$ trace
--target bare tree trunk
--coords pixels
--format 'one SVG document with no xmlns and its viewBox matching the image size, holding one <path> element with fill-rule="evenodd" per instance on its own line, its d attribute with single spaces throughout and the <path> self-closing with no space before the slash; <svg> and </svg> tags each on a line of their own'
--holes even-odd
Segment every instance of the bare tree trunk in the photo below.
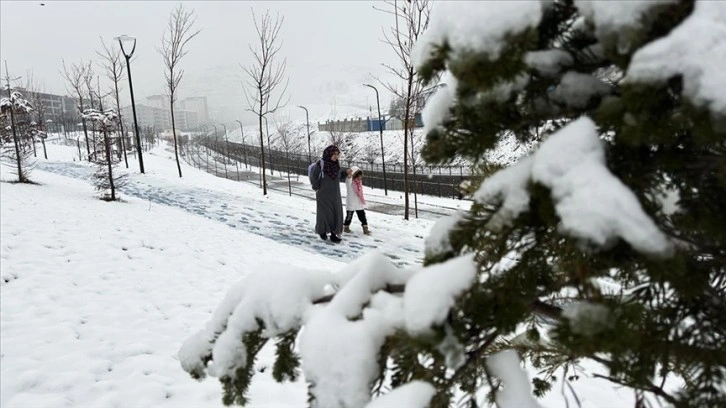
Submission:
<svg viewBox="0 0 726 408">
<path fill-rule="evenodd" d="M 118 85 L 118 81 L 114 81 L 117 110 L 119 126 L 120 141 L 126 168 L 129 169 L 126 149 L 125 140 L 126 135 L 123 129 L 123 125 L 121 113 L 120 108 L 120 102 Z"/>
<path fill-rule="evenodd" d="M 82 116 L 82 113 L 84 109 L 83 102 L 83 100 L 79 92 L 79 107 L 82 119 L 82 125 L 84 133 L 86 146 L 87 150 L 87 159 L 89 162 L 91 161 L 90 148 L 89 140 L 88 135 L 88 131 L 86 121 Z"/>
<path fill-rule="evenodd" d="M 41 138 L 41 140 L 43 148 L 44 153 L 44 157 L 47 161 L 47 158 L 48 160 L 47 153 L 45 142 L 45 138 Z M 47 135 L 47 132 L 46 133 Z"/>
<path fill-rule="evenodd" d="M 404 219 L 409 221 L 409 212 L 410 208 L 408 182 L 408 132 L 410 131 L 409 126 L 409 117 L 411 105 L 411 93 L 413 80 L 413 76 L 411 74 L 408 78 L 407 90 L 407 94 L 404 125 Z"/>
<path fill-rule="evenodd" d="M 18 174 L 18 181 L 22 183 L 27 181 L 24 176 L 22 166 L 21 155 L 19 145 L 19 141 L 17 136 L 16 129 L 14 111 L 14 105 L 12 101 L 12 94 L 10 84 L 10 78 L 7 72 L 7 61 L 6 64 L 6 75 L 7 83 L 8 95 L 11 101 L 10 113 L 12 133 L 13 135 L 14 145 L 16 157 L 16 161 Z"/>
<path fill-rule="evenodd" d="M 170 103 L 171 111 L 172 133 L 173 133 L 174 149 L 175 157 L 178 170 L 178 173 L 180 178 L 182 177 L 182 173 L 179 158 L 177 144 L 177 137 L 175 129 L 175 119 L 173 107 L 174 105 L 173 101 L 171 102 Z"/>
<path fill-rule="evenodd" d="M 256 62 L 248 67 L 241 67 L 249 77 L 247 84 L 255 93 L 248 93 L 246 88 L 243 88 L 248 106 L 248 110 L 258 115 L 258 122 L 260 137 L 260 173 L 263 195 L 267 195 L 267 185 L 265 172 L 266 168 L 264 149 L 264 138 L 262 126 L 262 122 L 268 114 L 273 113 L 279 108 L 285 106 L 287 102 L 281 103 L 287 88 L 288 81 L 274 104 L 270 99 L 272 94 L 284 80 L 286 63 L 285 59 L 281 64 L 275 65 L 277 54 L 281 48 L 278 39 L 279 32 L 284 19 L 278 16 L 273 22 L 268 10 L 262 17 L 259 23 L 253 11 L 253 19 L 260 47 L 257 51 L 250 46 L 250 50 Z"/>
<path fill-rule="evenodd" d="M 264 140 L 262 127 L 263 115 L 258 115 L 259 125 L 260 141 L 261 167 L 260 171 L 262 179 L 263 195 L 267 195 L 267 186 L 265 168 Z"/>
<path fill-rule="evenodd" d="M 110 144 L 107 129 L 104 128 L 103 130 L 106 158 L 108 173 L 110 189 L 111 189 L 111 200 L 114 201 L 116 200 L 115 192 L 115 188 L 113 176 L 112 163 Z"/>
<path fill-rule="evenodd" d="M 174 105 L 177 94 L 177 90 L 183 76 L 183 70 L 178 65 L 180 61 L 186 54 L 185 47 L 188 42 L 199 34 L 199 30 L 195 32 L 191 31 L 196 20 L 193 10 L 189 12 L 185 11 L 181 3 L 171 14 L 168 23 L 168 30 L 162 39 L 161 49 L 157 49 L 162 56 L 166 67 L 165 75 L 170 107 L 175 158 L 180 179 L 182 174 L 179 156 L 179 150 L 178 141 L 175 124 Z"/>
</svg>

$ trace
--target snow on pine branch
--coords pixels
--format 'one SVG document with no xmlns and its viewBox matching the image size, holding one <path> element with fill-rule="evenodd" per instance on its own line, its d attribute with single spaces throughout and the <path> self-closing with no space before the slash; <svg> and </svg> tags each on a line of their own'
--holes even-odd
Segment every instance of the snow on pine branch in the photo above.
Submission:
<svg viewBox="0 0 726 408">
<path fill-rule="evenodd" d="M 650 0 L 606 1 L 576 0 L 575 4 L 581 14 L 595 25 L 595 36 L 601 41 L 605 41 L 608 37 L 615 36 L 619 50 L 624 53 L 630 48 L 627 38 L 640 25 L 643 18 L 657 8 L 672 3 L 676 3 L 676 0 L 660 0 L 656 1 Z"/>
<path fill-rule="evenodd" d="M 184 370 L 202 378 L 207 367 L 210 375 L 220 378 L 227 376 L 234 379 L 236 369 L 246 365 L 246 348 L 240 340 L 244 334 L 258 330 L 258 319 L 264 324 L 264 336 L 271 337 L 300 327 L 303 315 L 312 304 L 312 300 L 325 294 L 324 288 L 332 279 L 330 274 L 282 265 L 271 264 L 263 271 L 252 272 L 242 281 L 232 287 L 213 314 L 212 318 L 203 329 L 186 341 L 179 352 L 180 361 Z M 213 363 L 206 367 L 205 362 L 210 356 Z"/>
<path fill-rule="evenodd" d="M 529 181 L 539 183 L 549 188 L 560 220 L 560 230 L 567 235 L 603 247 L 613 244 L 618 239 L 623 239 L 640 252 L 655 255 L 666 255 L 671 249 L 670 242 L 643 210 L 636 197 L 629 188 L 609 172 L 605 164 L 605 153 L 594 122 L 587 117 L 581 117 L 547 138 L 533 154 L 514 165 L 497 173 L 483 182 L 475 196 L 476 200 L 483 203 L 500 202 L 501 206 L 497 213 L 492 217 L 490 227 L 495 228 L 505 225 L 529 208 L 529 195 L 526 188 Z"/>
<path fill-rule="evenodd" d="M 102 111 L 95 109 L 86 109 L 83 113 L 83 118 L 89 120 L 96 122 L 103 125 L 107 127 L 111 127 L 115 125 L 118 117 L 116 112 L 110 109 L 102 112 Z"/>
<path fill-rule="evenodd" d="M 25 99 L 21 93 L 17 91 L 12 91 L 9 97 L 5 97 L 0 100 L 0 109 L 3 111 L 11 107 L 16 111 L 21 111 L 27 113 L 31 113 L 34 109 L 31 103 L 26 99 Z"/>
<path fill-rule="evenodd" d="M 626 76 L 626 80 L 638 82 L 663 82 L 674 76 L 683 75 L 683 94 L 696 106 L 705 107 L 715 114 L 726 115 L 726 76 L 724 72 L 726 57 L 726 1 L 697 1 L 693 13 L 667 35 L 641 48 L 634 54 Z"/>
<path fill-rule="evenodd" d="M 487 366 L 493 375 L 500 379 L 504 384 L 502 388 L 497 392 L 495 399 L 498 408 L 541 408 L 541 406 L 535 399 L 532 394 L 532 387 L 527 374 L 520 365 L 517 352 L 510 350 L 506 350 L 495 354 L 487 358 Z"/>
<path fill-rule="evenodd" d="M 524 32 L 529 29 L 536 28 L 541 19 L 543 6 L 541 1 L 479 1 L 435 2 L 431 15 L 431 23 L 428 29 L 414 46 L 412 53 L 412 58 L 415 66 L 419 67 L 426 63 L 437 46 L 448 44 L 455 53 L 462 52 L 475 52 L 488 54 L 492 60 L 496 59 L 506 44 L 506 37 Z"/>
<path fill-rule="evenodd" d="M 445 320 L 449 310 L 454 304 L 456 297 L 472 285 L 476 276 L 477 269 L 474 259 L 474 254 L 468 254 L 441 264 L 435 264 L 414 275 L 407 283 L 403 301 L 406 328 L 408 332 L 414 335 L 424 335 L 428 333 L 431 327 L 441 325 Z M 442 279 L 443 275 L 447 279 Z"/>
<path fill-rule="evenodd" d="M 472 256 L 468 255 L 426 268 L 402 270 L 393 265 L 389 259 L 377 252 L 372 252 L 349 265 L 336 274 L 277 265 L 252 273 L 232 288 L 215 311 L 204 329 L 185 341 L 179 352 L 179 358 L 183 369 L 199 379 L 206 373 L 217 378 L 234 378 L 238 369 L 247 365 L 247 351 L 241 339 L 247 334 L 262 329 L 262 337 L 269 338 L 303 328 L 299 338 L 299 349 L 305 378 L 310 383 L 316 406 L 361 407 L 370 402 L 370 384 L 379 376 L 378 355 L 387 337 L 411 327 L 419 334 L 423 329 L 441 323 L 458 295 L 473 283 L 476 269 Z M 425 406 L 433 394 L 433 388 L 425 383 L 409 386 L 389 396 L 390 400 L 406 402 L 405 406 Z M 392 287 L 403 288 L 403 294 L 386 292 Z M 370 405 L 376 407 L 388 400 L 381 398 Z M 333 296 L 329 290 L 338 287 L 338 291 Z"/>
</svg>

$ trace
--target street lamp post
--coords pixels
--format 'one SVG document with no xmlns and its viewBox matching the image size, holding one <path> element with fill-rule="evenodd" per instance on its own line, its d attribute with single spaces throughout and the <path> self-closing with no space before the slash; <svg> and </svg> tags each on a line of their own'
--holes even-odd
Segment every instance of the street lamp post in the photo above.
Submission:
<svg viewBox="0 0 726 408">
<path fill-rule="evenodd" d="M 383 140 L 383 125 L 380 107 L 379 94 L 377 89 L 373 86 L 368 84 L 363 85 L 374 89 L 376 94 L 378 113 L 379 126 L 380 136 L 381 152 L 382 156 L 382 164 L 384 184 L 384 192 L 387 197 L 387 180 L 385 164 L 385 160 Z"/>
<path fill-rule="evenodd" d="M 130 66 L 130 60 L 134 53 L 136 46 L 136 39 L 125 35 L 123 35 L 115 38 L 119 43 L 126 61 L 129 82 L 131 101 L 135 130 L 136 144 L 140 168 L 140 173 L 145 174 L 141 146 L 140 136 L 139 134 L 135 103 Z M 133 45 L 130 53 L 127 54 L 123 45 L 124 41 L 133 41 Z"/>
<path fill-rule="evenodd" d="M 306 114 L 307 131 L 308 151 L 308 162 L 311 162 L 311 137 L 309 121 L 309 113 L 307 108 L 303 106 L 297 106 L 300 108 L 305 110 Z"/>
<path fill-rule="evenodd" d="M 242 122 L 238 120 L 234 120 L 238 123 L 239 123 L 240 127 L 242 142 L 245 164 L 245 168 L 248 169 L 247 152 L 247 148 L 245 140 L 246 140 L 246 137 L 244 133 L 243 126 Z"/>
<path fill-rule="evenodd" d="M 227 180 L 228 176 L 227 166 L 228 156 L 228 147 L 227 130 L 226 125 L 222 124 L 221 125 L 224 129 L 225 146 L 224 153 L 224 161 L 225 177 Z"/>
</svg>

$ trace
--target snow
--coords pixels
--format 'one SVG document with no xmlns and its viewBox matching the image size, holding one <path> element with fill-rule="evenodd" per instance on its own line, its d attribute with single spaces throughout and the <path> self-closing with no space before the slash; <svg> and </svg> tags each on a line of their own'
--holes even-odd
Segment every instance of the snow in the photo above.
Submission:
<svg viewBox="0 0 726 408">
<path fill-rule="evenodd" d="M 613 323 L 610 311 L 606 306 L 585 301 L 569 303 L 563 309 L 562 316 L 568 321 L 573 333 L 580 334 L 587 336 L 593 336 L 612 326 Z"/>
<path fill-rule="evenodd" d="M 444 254 L 453 250 L 450 240 L 449 235 L 458 222 L 462 220 L 465 213 L 462 210 L 452 215 L 441 217 L 434 225 L 425 240 L 425 253 L 428 257 Z"/>
<path fill-rule="evenodd" d="M 30 102 L 24 98 L 22 94 L 17 91 L 11 92 L 9 97 L 4 97 L 0 99 L 0 108 L 7 108 L 12 106 L 15 110 L 20 111 L 24 111 L 28 114 L 34 110 Z"/>
<path fill-rule="evenodd" d="M 369 386 L 380 372 L 377 356 L 386 338 L 402 325 L 402 300 L 389 294 L 376 292 L 391 284 L 403 284 L 411 273 L 397 269 L 386 259 L 375 252 L 362 258 L 341 273 L 349 279 L 328 305 L 315 312 L 305 326 L 300 338 L 300 353 L 303 360 L 302 367 L 306 378 L 314 384 L 312 392 L 316 399 L 316 407 L 363 407 L 370 399 Z M 348 320 L 359 316 L 363 317 L 354 321 Z"/>
<path fill-rule="evenodd" d="M 87 182 L 36 170 L 32 178 L 42 185 L 1 184 L 2 202 L 0 219 L 2 280 L 0 339 L 2 352 L 0 404 L 4 407 L 111 407 L 120 405 L 136 407 L 221 406 L 220 387 L 216 382 L 196 383 L 181 369 L 175 355 L 183 340 L 204 323 L 229 286 L 247 271 L 264 269 L 270 258 L 296 265 L 302 259 L 328 270 L 341 264 L 333 260 L 231 228 L 222 223 L 191 215 L 185 211 L 125 196 L 126 203 L 107 203 L 96 199 L 93 187 Z M 275 384 L 276 393 L 264 393 L 273 380 L 262 376 L 251 392 L 257 403 L 296 406 L 305 398 L 304 388 Z M 151 168 L 157 162 L 150 160 L 145 162 Z"/>
<path fill-rule="evenodd" d="M 610 173 L 606 166 L 604 150 L 593 121 L 585 116 L 572 122 L 562 129 L 548 137 L 532 155 L 486 179 L 475 194 L 475 199 L 481 203 L 501 202 L 500 208 L 492 217 L 488 226 L 495 230 L 509 223 L 528 208 L 529 196 L 526 187 L 529 181 L 538 182 L 550 189 L 560 221 L 559 228 L 563 233 L 599 246 L 608 246 L 621 237 L 637 250 L 651 255 L 666 255 L 671 249 L 670 242 L 643 210 L 635 195 L 626 186 Z"/>
<path fill-rule="evenodd" d="M 614 36 L 617 40 L 617 47 L 620 52 L 625 53 L 630 49 L 631 45 L 627 41 L 627 37 L 640 25 L 643 18 L 655 9 L 671 3 L 675 3 L 675 0 L 661 0 L 657 1 L 647 0 L 609 1 L 576 0 L 575 4 L 578 9 L 586 18 L 594 23 L 596 37 L 603 42 L 607 37 Z"/>
<path fill-rule="evenodd" d="M 89 179 L 93 165 L 73 161 L 78 148 L 55 145 L 48 143 L 49 160 L 40 159 L 32 178 L 40 185 L 0 183 L 0 321 L 2 360 L 0 367 L 0 406 L 10 408 L 41 407 L 221 407 L 221 387 L 217 380 L 193 381 L 185 370 L 205 370 L 201 357 L 212 352 L 214 335 L 245 325 L 242 310 L 262 318 L 271 334 L 304 323 L 299 342 L 305 378 L 279 385 L 270 376 L 275 347 L 264 346 L 255 363 L 255 376 L 249 391 L 253 407 L 298 407 L 306 404 L 307 380 L 315 382 L 319 406 L 425 406 L 432 390 L 424 384 L 406 385 L 370 403 L 369 383 L 378 373 L 376 355 L 386 336 L 407 326 L 404 303 L 421 306 L 431 325 L 441 321 L 428 303 L 433 302 L 445 308 L 465 288 L 474 265 L 464 257 L 421 270 L 423 238 L 434 222 L 420 220 L 406 223 L 396 217 L 370 212 L 381 224 L 374 237 L 345 235 L 345 247 L 311 241 L 313 216 L 311 200 L 274 193 L 265 199 L 254 185 L 219 179 L 182 164 L 184 178 L 180 179 L 170 153 L 159 148 L 144 155 L 147 175 L 138 174 L 133 156 L 129 156 L 129 186 L 121 191 L 123 202 L 100 202 Z M 632 394 L 600 379 L 583 377 L 576 385 L 583 408 L 633 405 Z M 451 337 L 439 347 L 456 366 L 457 341 Z M 379 290 L 409 282 L 410 298 Z M 311 298 L 336 291 L 340 291 L 331 303 L 310 306 Z M 543 398 L 551 406 L 563 406 L 563 397 L 554 391 Z M 425 286 L 423 280 L 433 281 L 434 293 L 424 300 Z M 4 167 L 0 177 L 7 179 Z"/>
<path fill-rule="evenodd" d="M 480 203 L 485 203 L 502 198 L 501 206 L 491 218 L 487 226 L 489 228 L 496 231 L 502 227 L 506 226 L 519 215 L 528 209 L 530 199 L 526 187 L 531 177 L 533 161 L 533 157 L 525 157 L 513 165 L 502 170 L 487 178 L 481 185 L 474 195 L 474 199 Z"/>
<path fill-rule="evenodd" d="M 449 108 L 453 105 L 456 95 L 457 79 L 447 70 L 442 77 L 441 82 L 447 85 L 437 89 L 427 102 L 423 109 L 421 114 L 424 125 L 424 132 L 428 133 L 440 126 L 449 113 Z"/>
<path fill-rule="evenodd" d="M 562 77 L 560 82 L 556 88 L 552 91 L 550 96 L 553 101 L 563 105 L 578 109 L 582 109 L 587 107 L 588 103 L 592 98 L 606 95 L 610 93 L 611 89 L 609 85 L 589 74 L 584 74 L 572 71 L 569 71 Z"/>
<path fill-rule="evenodd" d="M 623 239 L 637 250 L 644 253 L 665 255 L 671 249 L 669 241 L 643 210 L 635 195 L 619 180 L 610 173 L 606 166 L 604 148 L 599 138 L 594 122 L 585 116 L 574 121 L 545 140 L 535 155 L 532 167 L 532 179 L 550 188 L 556 205 L 556 210 L 561 220 L 560 228 L 565 233 L 574 237 L 591 241 L 599 246 L 606 246 L 618 237 Z"/>
<path fill-rule="evenodd" d="M 313 300 L 324 295 L 324 286 L 330 282 L 330 273 L 304 269 L 274 262 L 270 262 L 264 269 L 250 273 L 245 279 L 243 284 L 238 285 L 232 290 L 244 292 L 238 296 L 228 294 L 228 298 L 240 300 L 227 320 L 225 329 L 219 336 L 212 350 L 213 365 L 209 369 L 211 375 L 220 378 L 226 376 L 234 379 L 236 370 L 246 365 L 246 351 L 240 341 L 244 334 L 258 330 L 258 318 L 263 324 L 265 337 L 272 337 L 300 327 L 303 315 Z M 228 304 L 223 303 L 222 307 L 224 311 L 228 311 Z"/>
<path fill-rule="evenodd" d="M 506 43 L 505 37 L 518 34 L 539 24 L 542 14 L 542 3 L 538 1 L 489 1 L 485 2 L 473 1 L 458 1 L 456 2 L 435 2 L 431 14 L 430 26 L 415 45 L 412 51 L 412 59 L 415 66 L 419 67 L 426 63 L 436 46 L 440 46 L 447 43 L 455 53 L 469 52 L 486 53 L 492 61 L 496 60 Z"/>
<path fill-rule="evenodd" d="M 505 385 L 496 392 L 495 400 L 498 408 L 542 408 L 532 395 L 532 388 L 525 370 L 520 366 L 517 352 L 510 350 L 506 350 L 495 354 L 487 358 L 487 365 L 492 374 L 501 380 Z"/>
<path fill-rule="evenodd" d="M 666 36 L 650 43 L 640 49 L 634 54 L 627 71 L 626 80 L 637 82 L 663 82 L 676 75 L 683 75 L 683 94 L 696 106 L 707 108 L 714 114 L 724 115 L 726 108 L 726 77 L 723 64 L 726 58 L 726 2 L 718 1 L 696 1 L 694 12 Z"/>
<path fill-rule="evenodd" d="M 525 55 L 525 61 L 527 65 L 534 69 L 540 74 L 546 77 L 554 77 L 562 71 L 562 69 L 572 65 L 574 61 L 570 53 L 566 51 L 558 49 L 549 49 L 551 50 L 531 51 Z"/>
<path fill-rule="evenodd" d="M 397 408 L 401 407 L 412 408 L 427 408 L 431 399 L 435 394 L 435 388 L 429 383 L 421 381 L 413 381 L 395 389 L 387 394 L 380 397 L 368 404 L 365 408 Z"/>
<path fill-rule="evenodd" d="M 428 334 L 433 326 L 443 324 L 450 309 L 454 304 L 457 296 L 471 286 L 475 279 L 477 268 L 473 254 L 469 254 L 427 267 L 414 275 L 407 283 L 403 299 L 403 307 L 407 332 L 415 335 Z"/>
</svg>

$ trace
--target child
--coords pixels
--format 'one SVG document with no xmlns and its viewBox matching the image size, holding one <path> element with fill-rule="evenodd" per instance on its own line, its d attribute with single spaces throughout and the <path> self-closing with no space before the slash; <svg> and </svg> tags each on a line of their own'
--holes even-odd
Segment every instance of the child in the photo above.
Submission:
<svg viewBox="0 0 726 408">
<path fill-rule="evenodd" d="M 362 171 L 357 167 L 353 166 L 346 180 L 347 193 L 346 198 L 346 209 L 347 213 L 344 223 L 344 232 L 349 233 L 351 232 L 350 228 L 354 211 L 362 225 L 363 230 L 366 235 L 370 234 L 367 223 L 365 211 L 365 205 L 366 205 L 363 193 L 362 177 L 363 175 Z"/>
</svg>

